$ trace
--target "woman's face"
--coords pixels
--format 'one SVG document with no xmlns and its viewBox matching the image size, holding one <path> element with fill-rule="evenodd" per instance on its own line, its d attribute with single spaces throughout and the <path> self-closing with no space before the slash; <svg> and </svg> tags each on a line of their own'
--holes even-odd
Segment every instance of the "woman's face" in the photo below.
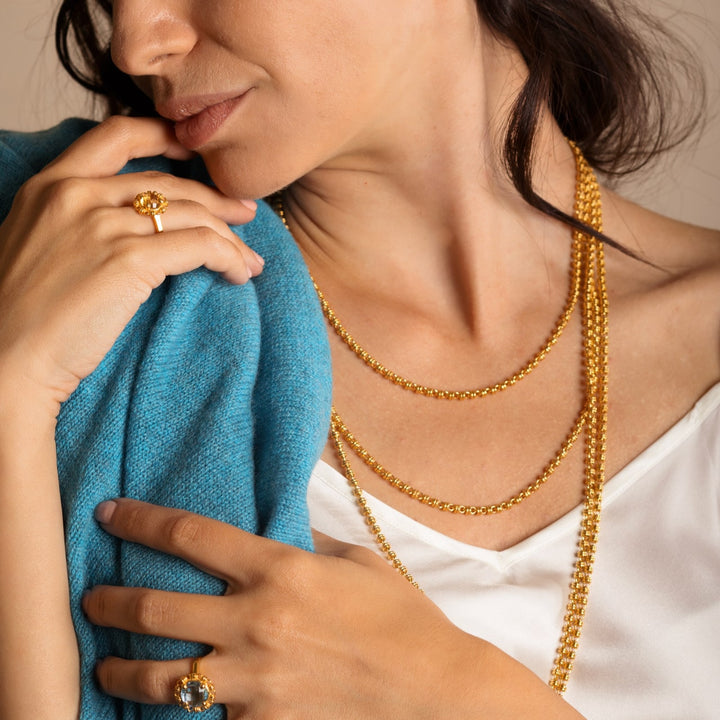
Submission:
<svg viewBox="0 0 720 720">
<path fill-rule="evenodd" d="M 401 115 L 404 100 L 413 84 L 421 57 L 426 57 L 444 0 L 166 0 L 114 0 L 112 50 L 115 63 L 151 94 L 160 113 L 177 122 L 176 133 L 181 143 L 200 152 L 215 183 L 229 195 L 258 198 L 285 185 L 319 166 L 346 166 L 381 150 L 394 116 Z"/>
</svg>

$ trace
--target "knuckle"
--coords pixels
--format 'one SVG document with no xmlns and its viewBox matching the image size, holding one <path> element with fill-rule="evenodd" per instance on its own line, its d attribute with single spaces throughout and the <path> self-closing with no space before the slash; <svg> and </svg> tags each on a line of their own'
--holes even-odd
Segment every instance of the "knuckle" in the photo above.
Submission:
<svg viewBox="0 0 720 720">
<path fill-rule="evenodd" d="M 290 698 L 290 707 L 296 708 L 297 693 L 292 691 L 288 684 L 288 674 L 286 665 L 271 658 L 266 655 L 257 665 L 257 672 L 253 681 L 253 698 L 252 705 L 247 708 L 254 720 L 278 720 L 282 717 L 293 717 L 286 715 L 288 704 Z"/>
<path fill-rule="evenodd" d="M 147 294 L 154 287 L 160 284 L 165 276 L 162 267 L 152 255 L 147 239 L 143 237 L 132 237 L 121 239 L 108 249 L 106 268 L 111 275 L 121 281 L 124 286 L 132 289 L 134 293 Z"/>
<path fill-rule="evenodd" d="M 50 211 L 64 214 L 72 210 L 76 210 L 80 208 L 86 191 L 86 181 L 80 178 L 74 177 L 66 177 L 55 181 L 45 189 L 45 201 L 46 205 Z"/>
<path fill-rule="evenodd" d="M 220 251 L 224 248 L 227 243 L 211 228 L 205 225 L 200 225 L 193 228 L 192 229 L 195 239 L 199 242 L 209 247 L 210 249 Z"/>
<path fill-rule="evenodd" d="M 287 582 L 300 587 L 306 582 L 312 583 L 314 581 L 318 567 L 318 558 L 312 554 L 292 548 L 289 548 L 284 551 L 280 561 L 280 571 L 284 576 Z"/>
<path fill-rule="evenodd" d="M 168 689 L 171 684 L 165 674 L 153 665 L 145 665 L 138 673 L 136 679 L 136 687 L 141 702 L 159 702 L 167 699 Z"/>
<path fill-rule="evenodd" d="M 167 601 L 158 596 L 156 592 L 148 591 L 141 591 L 136 600 L 134 607 L 135 622 L 138 629 L 143 632 L 150 633 L 154 630 L 161 627 L 171 613 Z"/>
<path fill-rule="evenodd" d="M 251 628 L 250 639 L 254 645 L 267 647 L 284 647 L 288 639 L 297 633 L 297 615 L 287 603 L 273 603 L 267 605 L 257 616 Z"/>
<path fill-rule="evenodd" d="M 262 675 L 272 674 L 279 669 L 276 665 L 280 660 L 292 639 L 297 637 L 302 630 L 305 609 L 302 602 L 275 586 L 265 584 L 256 587 L 255 600 L 250 611 L 246 609 L 242 623 L 236 627 L 244 637 L 247 644 L 259 651 L 258 661 L 261 657 Z"/>
<path fill-rule="evenodd" d="M 101 233 L 96 232 L 100 229 L 106 230 L 101 235 L 110 234 L 118 225 L 116 217 L 116 209 L 105 206 L 92 207 L 86 212 L 85 217 L 86 225 L 93 229 L 93 239 L 97 238 Z"/>
<path fill-rule="evenodd" d="M 158 186 L 163 188 L 163 191 L 167 192 L 175 188 L 179 183 L 178 179 L 170 174 L 157 170 L 147 170 L 139 174 L 148 184 L 150 190 L 153 185 Z"/>
<path fill-rule="evenodd" d="M 196 543 L 200 535 L 201 531 L 200 524 L 195 516 L 188 514 L 181 514 L 171 518 L 166 525 L 165 534 L 167 545 L 170 550 L 181 550 Z"/>
<path fill-rule="evenodd" d="M 112 115 L 103 121 L 101 125 L 104 130 L 118 137 L 121 141 L 129 139 L 133 133 L 135 127 L 133 119 L 126 116 L 118 115 Z"/>
<path fill-rule="evenodd" d="M 136 311 L 139 301 L 143 302 L 150 294 L 152 289 L 160 285 L 166 276 L 164 269 L 153 257 L 147 241 L 144 237 L 124 237 L 117 240 L 107 248 L 103 268 L 107 277 L 126 293 L 127 300 Z"/>
<path fill-rule="evenodd" d="M 125 238 L 120 242 L 116 243 L 109 256 L 114 259 L 119 265 L 131 273 L 135 273 L 144 266 L 144 247 L 142 241 L 134 238 Z"/>
<path fill-rule="evenodd" d="M 289 547 L 281 548 L 273 559 L 265 569 L 264 581 L 284 594 L 300 588 L 311 581 L 314 573 L 314 564 L 310 555 L 306 556 L 301 552 Z"/>
</svg>

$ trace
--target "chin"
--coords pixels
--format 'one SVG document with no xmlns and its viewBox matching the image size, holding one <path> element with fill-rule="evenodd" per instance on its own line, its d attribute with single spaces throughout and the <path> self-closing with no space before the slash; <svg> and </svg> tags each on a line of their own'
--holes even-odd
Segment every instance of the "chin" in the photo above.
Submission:
<svg viewBox="0 0 720 720">
<path fill-rule="evenodd" d="M 277 162 L 273 162 L 277 155 L 253 153 L 248 153 L 241 150 L 224 147 L 201 152 L 208 173 L 216 186 L 223 194 L 236 199 L 255 199 L 267 197 L 293 182 L 298 176 L 292 173 L 291 169 Z"/>
</svg>

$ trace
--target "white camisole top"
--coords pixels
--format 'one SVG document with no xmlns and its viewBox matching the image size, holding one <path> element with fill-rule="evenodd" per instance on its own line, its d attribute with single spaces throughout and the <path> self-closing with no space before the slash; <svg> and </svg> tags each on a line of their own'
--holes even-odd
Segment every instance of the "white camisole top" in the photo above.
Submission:
<svg viewBox="0 0 720 720">
<path fill-rule="evenodd" d="M 686 416 L 606 483 L 597 553 L 584 629 L 565 699 L 589 720 L 717 720 L 720 716 L 720 383 L 709 390 Z M 368 495 L 368 502 L 394 549 L 427 594 L 457 626 L 500 647 L 544 679 L 549 679 L 566 604 L 580 520 L 579 507 L 518 544 L 500 552 L 483 549 L 452 539 L 423 525 Z M 339 540 L 377 549 L 343 476 L 321 460 L 312 474 L 308 496 L 312 527 Z"/>
</svg>

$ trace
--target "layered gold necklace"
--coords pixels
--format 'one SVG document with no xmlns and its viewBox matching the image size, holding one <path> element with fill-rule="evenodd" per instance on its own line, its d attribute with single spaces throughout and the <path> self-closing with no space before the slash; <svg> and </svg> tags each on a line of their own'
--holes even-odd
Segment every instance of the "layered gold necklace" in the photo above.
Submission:
<svg viewBox="0 0 720 720">
<path fill-rule="evenodd" d="M 519 493 L 491 505 L 471 505 L 440 500 L 402 481 L 378 462 L 359 442 L 333 407 L 330 433 L 346 478 L 367 525 L 381 551 L 392 565 L 418 590 L 419 585 L 392 547 L 376 520 L 350 463 L 344 443 L 379 477 L 408 496 L 427 506 L 441 511 L 473 516 L 483 516 L 510 510 L 542 487 L 568 453 L 576 439 L 585 429 L 584 478 L 584 501 L 574 565 L 560 639 L 549 681 L 550 686 L 561 694 L 566 690 L 578 646 L 587 603 L 597 541 L 604 479 L 607 426 L 608 338 L 608 306 L 602 242 L 590 234 L 574 230 L 572 234 L 572 250 L 569 291 L 564 308 L 545 343 L 525 365 L 508 378 L 491 386 L 462 390 L 436 389 L 407 379 L 388 369 L 356 342 L 334 313 L 317 284 L 313 280 L 325 317 L 338 336 L 364 363 L 383 378 L 408 391 L 441 400 L 460 400 L 480 398 L 508 389 L 532 372 L 556 343 L 567 324 L 576 305 L 580 302 L 583 328 L 582 361 L 584 372 L 584 400 L 582 408 L 561 446 L 537 478 Z M 570 142 L 576 161 L 575 218 L 597 232 L 602 232 L 602 216 L 600 192 L 596 177 L 577 146 Z M 289 232 L 280 194 L 274 198 L 275 208 Z"/>
</svg>

